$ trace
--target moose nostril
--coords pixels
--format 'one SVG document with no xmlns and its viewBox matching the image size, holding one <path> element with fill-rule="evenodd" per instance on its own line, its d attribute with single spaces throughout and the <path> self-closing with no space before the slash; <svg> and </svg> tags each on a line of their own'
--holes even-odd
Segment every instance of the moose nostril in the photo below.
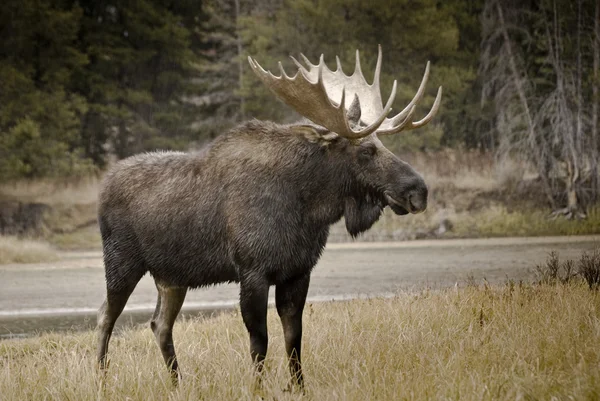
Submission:
<svg viewBox="0 0 600 401">
<path fill-rule="evenodd" d="M 420 194 L 415 192 L 411 192 L 408 196 L 408 202 L 410 210 L 413 213 L 418 213 L 424 211 L 426 208 L 427 202 L 426 197 L 424 197 Z"/>
<path fill-rule="evenodd" d="M 408 200 L 409 208 L 411 212 L 417 209 L 417 207 L 414 203 L 414 196 L 413 194 L 409 194 L 408 196 Z"/>
</svg>

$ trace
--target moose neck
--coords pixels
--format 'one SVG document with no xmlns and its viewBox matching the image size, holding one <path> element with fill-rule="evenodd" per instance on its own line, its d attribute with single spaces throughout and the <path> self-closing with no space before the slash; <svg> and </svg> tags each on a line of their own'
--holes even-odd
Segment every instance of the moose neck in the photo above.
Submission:
<svg viewBox="0 0 600 401">
<path fill-rule="evenodd" d="M 370 228 L 378 219 L 381 214 L 383 207 L 377 196 L 359 184 L 353 172 L 355 162 L 352 158 L 349 151 L 350 143 L 345 138 L 338 138 L 325 144 L 306 144 L 315 147 L 312 153 L 311 161 L 310 176 L 314 177 L 309 189 L 310 198 L 306 198 L 311 217 L 315 223 L 328 226 L 340 220 L 344 216 L 347 230 L 354 237 Z"/>
<path fill-rule="evenodd" d="M 305 131 L 295 126 L 284 126 L 270 122 L 250 121 L 238 127 L 215 141 L 208 153 L 207 157 L 213 159 L 210 166 L 217 171 L 227 171 L 230 177 L 242 177 L 246 181 L 253 179 L 260 173 L 264 182 L 274 180 L 285 184 L 285 189 L 279 194 L 301 215 L 304 222 L 316 228 L 325 229 L 345 216 L 348 230 L 352 235 L 356 235 L 370 227 L 378 219 L 382 208 L 376 197 L 371 194 L 369 190 L 361 187 L 357 182 L 355 161 L 351 150 L 353 145 L 346 139 L 340 137 L 328 139 L 317 136 L 311 130 Z"/>
</svg>

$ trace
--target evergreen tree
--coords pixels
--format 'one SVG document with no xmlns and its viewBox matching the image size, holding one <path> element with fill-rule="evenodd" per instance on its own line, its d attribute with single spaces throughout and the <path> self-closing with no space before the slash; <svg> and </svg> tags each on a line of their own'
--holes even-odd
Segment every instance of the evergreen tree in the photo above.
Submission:
<svg viewBox="0 0 600 401">
<path fill-rule="evenodd" d="M 145 150 L 160 148 L 183 148 L 193 136 L 191 125 L 194 119 L 194 104 L 186 100 L 194 91 L 195 85 L 192 79 L 197 73 L 196 65 L 197 56 L 190 48 L 190 37 L 196 20 L 193 15 L 184 17 L 174 12 L 190 12 L 189 3 L 181 5 L 149 0 L 133 0 L 116 3 L 104 1 L 79 0 L 85 14 L 82 29 L 82 46 L 89 57 L 90 62 L 81 78 L 79 89 L 90 102 L 90 111 L 86 116 L 82 135 L 85 140 L 87 153 L 99 164 L 104 161 L 106 151 L 110 151 L 120 158 Z M 105 143 L 110 144 L 111 149 L 106 149 Z"/>
<path fill-rule="evenodd" d="M 77 49 L 77 38 L 82 12 L 78 6 L 59 0 L 46 1 L 36 0 L 6 0 L 0 4 L 0 25 L 2 40 L 0 48 L 0 178 L 5 180 L 22 177 L 48 176 L 74 174 L 89 170 L 90 164 L 80 156 L 80 119 L 87 109 L 87 101 L 73 91 L 74 77 L 84 68 L 88 61 L 86 55 Z"/>
</svg>

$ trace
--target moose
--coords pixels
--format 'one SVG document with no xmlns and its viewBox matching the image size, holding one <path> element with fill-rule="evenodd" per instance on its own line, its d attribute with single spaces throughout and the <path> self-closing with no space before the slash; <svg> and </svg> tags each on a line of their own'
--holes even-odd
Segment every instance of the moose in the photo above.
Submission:
<svg viewBox="0 0 600 401">
<path fill-rule="evenodd" d="M 302 388 L 304 382 L 301 364 L 302 319 L 311 273 L 326 245 L 330 226 L 344 217 L 347 231 L 354 237 L 370 228 L 388 205 L 396 215 L 424 212 L 427 205 L 428 189 L 422 177 L 409 165 L 384 147 L 378 137 L 425 126 L 439 110 L 442 91 L 440 86 L 431 110 L 419 121 L 413 120 L 416 107 L 423 98 L 429 74 L 429 62 L 415 96 L 403 111 L 388 119 L 396 93 L 396 80 L 384 107 L 379 83 L 383 51 L 379 48 L 373 82 L 368 84 L 361 70 L 358 49 L 354 74 L 345 75 L 338 57 L 336 72 L 327 67 L 322 56 L 315 66 L 302 54 L 305 65 L 291 57 L 298 69 L 294 76 L 288 76 L 279 62 L 280 76 L 264 70 L 252 56 L 248 58 L 251 69 L 277 97 L 304 117 L 299 123 L 285 125 L 253 120 L 218 137 L 200 151 L 185 152 L 163 151 L 136 155 L 120 161 L 106 174 L 99 196 L 98 219 L 102 238 L 107 295 L 98 313 L 99 342 L 97 356 L 100 369 L 106 369 L 108 344 L 116 321 L 139 280 L 148 272 L 154 278 L 158 292 L 157 304 L 150 325 L 175 385 L 181 377 L 171 332 L 188 290 L 228 282 L 240 283 L 240 312 L 250 337 L 250 352 L 256 374 L 260 378 L 267 352 L 267 308 L 269 287 L 275 286 L 276 309 L 281 319 L 292 386 Z"/>
</svg>

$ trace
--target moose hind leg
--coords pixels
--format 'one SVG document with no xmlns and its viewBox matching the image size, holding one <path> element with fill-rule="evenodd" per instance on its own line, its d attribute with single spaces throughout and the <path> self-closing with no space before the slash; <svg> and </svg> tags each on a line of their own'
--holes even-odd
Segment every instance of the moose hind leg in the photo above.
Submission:
<svg viewBox="0 0 600 401">
<path fill-rule="evenodd" d="M 122 312 L 129 298 L 135 287 L 135 283 L 133 286 L 129 286 L 119 291 L 107 290 L 107 296 L 98 312 L 97 325 L 99 333 L 99 340 L 97 354 L 98 361 L 100 369 L 105 370 L 107 367 L 107 362 L 106 357 L 108 349 L 108 346 L 116 321 Z"/>
<path fill-rule="evenodd" d="M 307 275 L 297 279 L 276 284 L 276 307 L 282 323 L 284 334 L 286 351 L 288 358 L 291 381 L 290 389 L 297 385 L 302 389 L 304 385 L 304 381 L 301 364 L 302 317 L 310 280 L 310 276 Z"/>
<path fill-rule="evenodd" d="M 120 249 L 113 246 L 113 244 L 104 239 L 103 234 L 105 271 L 107 290 L 107 295 L 105 300 L 98 313 L 98 322 L 99 340 L 97 354 L 98 361 L 100 369 L 106 369 L 107 363 L 106 357 L 108 349 L 108 345 L 114 328 L 115 323 L 122 312 L 131 294 L 146 271 L 145 267 L 142 261 L 135 257 L 135 253 L 127 253 L 123 254 Z"/>
<path fill-rule="evenodd" d="M 187 288 L 181 287 L 164 287 L 158 284 L 156 285 L 159 292 L 159 297 L 154 315 L 150 324 L 168 369 L 170 373 L 173 384 L 177 386 L 179 379 L 179 369 L 174 347 L 172 332 L 176 318 L 181 309 L 187 292 Z"/>
<path fill-rule="evenodd" d="M 249 277 L 243 277 L 240 283 L 240 307 L 243 320 L 250 337 L 250 351 L 257 375 L 257 384 L 260 385 L 261 379 L 261 375 L 264 365 L 264 360 L 266 356 L 268 344 L 267 323 L 267 310 L 269 286 L 268 281 L 257 275 L 252 275 Z"/>
</svg>

